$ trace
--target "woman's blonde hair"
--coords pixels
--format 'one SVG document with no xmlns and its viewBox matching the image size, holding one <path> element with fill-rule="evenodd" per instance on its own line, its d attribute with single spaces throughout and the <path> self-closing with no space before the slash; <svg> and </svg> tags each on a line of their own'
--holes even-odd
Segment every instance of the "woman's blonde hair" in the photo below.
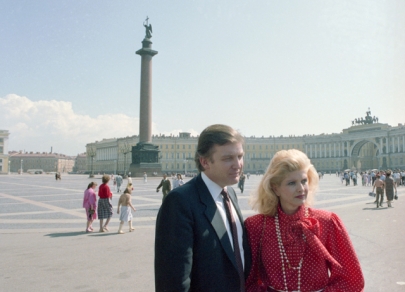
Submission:
<svg viewBox="0 0 405 292">
<path fill-rule="evenodd" d="M 275 216 L 279 202 L 279 198 L 272 189 L 272 186 L 279 186 L 289 173 L 299 170 L 303 170 L 307 172 L 309 189 L 307 199 L 304 204 L 307 206 L 311 205 L 314 194 L 318 186 L 319 180 L 318 174 L 315 168 L 311 163 L 307 155 L 300 151 L 295 149 L 291 149 L 289 150 L 282 150 L 276 153 L 272 159 L 256 191 L 252 193 L 249 202 L 253 210 L 257 211 L 262 214 L 273 216 Z"/>
</svg>

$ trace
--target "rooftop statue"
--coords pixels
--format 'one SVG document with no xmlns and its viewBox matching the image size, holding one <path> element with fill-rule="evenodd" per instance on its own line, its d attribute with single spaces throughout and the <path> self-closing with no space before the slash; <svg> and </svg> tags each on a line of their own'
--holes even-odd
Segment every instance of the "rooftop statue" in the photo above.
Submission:
<svg viewBox="0 0 405 292">
<path fill-rule="evenodd" d="M 147 17 L 143 24 L 145 28 L 145 38 L 149 38 L 148 39 L 152 37 L 152 25 L 148 23 L 149 18 Z"/>
<path fill-rule="evenodd" d="M 378 117 L 372 117 L 371 114 L 370 107 L 367 112 L 365 117 L 357 118 L 353 121 L 352 122 L 352 126 L 354 125 L 365 124 L 369 124 L 378 123 Z"/>
</svg>

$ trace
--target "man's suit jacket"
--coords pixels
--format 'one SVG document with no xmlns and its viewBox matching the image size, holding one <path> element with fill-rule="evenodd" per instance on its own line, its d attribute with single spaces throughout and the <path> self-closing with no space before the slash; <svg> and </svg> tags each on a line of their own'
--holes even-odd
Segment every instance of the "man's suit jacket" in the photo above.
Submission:
<svg viewBox="0 0 405 292">
<path fill-rule="evenodd" d="M 212 291 L 231 292 L 239 291 L 240 284 L 235 257 L 224 222 L 210 193 L 202 179 L 201 174 L 181 187 L 177 188 L 168 194 L 159 211 L 156 223 L 155 250 L 155 291 L 201 291 L 208 292 Z M 247 238 L 243 222 L 243 218 L 238 205 L 236 195 L 232 188 L 228 187 L 229 196 L 237 212 L 244 231 L 243 242 L 245 257 L 245 278 L 249 274 L 251 262 L 250 248 L 247 243 Z"/>
<path fill-rule="evenodd" d="M 161 186 L 162 188 L 163 195 L 164 194 L 168 194 L 166 193 L 170 192 L 171 188 L 171 183 L 169 179 L 164 180 L 163 178 L 162 180 L 158 187 L 157 188 L 158 190 Z"/>
</svg>

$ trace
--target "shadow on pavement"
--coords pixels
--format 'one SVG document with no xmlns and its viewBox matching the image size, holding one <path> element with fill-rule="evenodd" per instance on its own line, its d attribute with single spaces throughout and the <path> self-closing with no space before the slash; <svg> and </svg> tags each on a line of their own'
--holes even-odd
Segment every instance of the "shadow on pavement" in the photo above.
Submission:
<svg viewBox="0 0 405 292">
<path fill-rule="evenodd" d="M 79 231 L 81 232 L 76 232 L 52 233 L 44 235 L 52 238 L 63 237 L 68 237 L 84 235 L 95 236 L 105 236 L 118 235 L 118 233 L 112 233 L 106 232 L 102 233 L 98 232 L 91 233 L 87 233 L 83 231 Z"/>
<path fill-rule="evenodd" d="M 378 208 L 374 207 L 375 208 L 363 208 L 363 210 L 369 210 L 374 211 L 385 210 L 389 209 L 386 207 L 382 207 Z"/>
<path fill-rule="evenodd" d="M 95 237 L 104 236 L 118 235 L 118 233 L 116 232 L 111 233 L 107 232 L 102 233 L 96 232 L 97 233 L 92 233 L 91 236 L 97 236 Z"/>
<path fill-rule="evenodd" d="M 52 233 L 44 235 L 44 236 L 48 236 L 53 238 L 58 237 L 65 237 L 76 236 L 89 234 L 83 231 L 80 232 L 70 232 L 56 233 Z"/>
</svg>

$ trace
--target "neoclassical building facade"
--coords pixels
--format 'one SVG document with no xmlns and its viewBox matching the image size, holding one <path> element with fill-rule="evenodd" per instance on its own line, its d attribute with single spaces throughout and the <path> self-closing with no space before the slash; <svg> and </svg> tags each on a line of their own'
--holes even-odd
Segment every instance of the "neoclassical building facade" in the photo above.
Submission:
<svg viewBox="0 0 405 292">
<path fill-rule="evenodd" d="M 1 130 L 0 128 L 0 174 L 8 174 L 10 170 L 9 169 L 10 162 L 8 152 L 8 144 L 9 134 L 8 130 Z"/>
<path fill-rule="evenodd" d="M 298 149 L 306 153 L 318 171 L 327 172 L 334 172 L 349 169 L 360 171 L 375 169 L 405 169 L 405 126 L 401 124 L 394 126 L 378 123 L 360 124 L 343 130 L 338 134 L 327 134 L 281 137 L 245 137 L 244 171 L 252 173 L 263 172 L 276 152 L 285 149 Z M 91 172 L 91 167 L 95 173 L 122 173 L 127 172 L 131 163 L 131 147 L 138 143 L 138 136 L 134 136 L 116 139 L 107 139 L 86 144 L 87 158 L 87 170 Z M 180 133 L 180 136 L 153 136 L 153 143 L 159 146 L 159 159 L 162 166 L 162 172 L 197 172 L 194 159 L 198 137 L 193 137 L 188 133 Z"/>
</svg>

